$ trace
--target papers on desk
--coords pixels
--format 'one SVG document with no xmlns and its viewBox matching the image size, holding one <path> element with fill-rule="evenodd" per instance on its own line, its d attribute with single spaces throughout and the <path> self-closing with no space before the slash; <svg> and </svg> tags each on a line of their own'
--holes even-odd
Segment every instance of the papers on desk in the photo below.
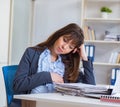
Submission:
<svg viewBox="0 0 120 107">
<path fill-rule="evenodd" d="M 95 85 L 86 84 L 80 83 L 58 83 L 60 84 L 55 84 L 55 87 L 56 91 L 61 93 L 70 95 L 81 96 L 86 96 L 94 94 L 98 95 L 96 94 L 109 94 L 108 88 L 109 90 L 109 88 L 105 86 Z"/>
</svg>

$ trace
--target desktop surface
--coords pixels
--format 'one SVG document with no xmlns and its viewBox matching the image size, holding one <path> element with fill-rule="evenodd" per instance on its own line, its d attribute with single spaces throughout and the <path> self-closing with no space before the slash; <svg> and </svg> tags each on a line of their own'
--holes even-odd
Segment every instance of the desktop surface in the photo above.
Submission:
<svg viewBox="0 0 120 107">
<path fill-rule="evenodd" d="M 63 95 L 59 93 L 42 93 L 40 94 L 31 94 L 15 95 L 14 98 L 16 99 L 27 100 L 31 101 L 35 101 L 36 103 L 36 107 L 43 107 L 41 106 L 48 107 L 52 107 L 57 105 L 57 107 L 62 107 L 60 106 L 69 107 L 89 107 L 87 106 L 92 107 L 120 107 L 120 103 L 113 103 L 105 102 L 101 102 L 100 99 L 91 98 L 76 96 L 67 95 Z"/>
</svg>

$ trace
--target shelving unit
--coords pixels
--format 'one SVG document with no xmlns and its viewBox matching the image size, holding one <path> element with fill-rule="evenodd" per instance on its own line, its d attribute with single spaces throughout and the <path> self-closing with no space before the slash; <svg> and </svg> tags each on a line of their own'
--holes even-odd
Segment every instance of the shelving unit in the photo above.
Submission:
<svg viewBox="0 0 120 107">
<path fill-rule="evenodd" d="M 95 40 L 85 40 L 86 45 L 87 44 L 90 44 L 95 45 L 95 60 L 93 64 L 94 64 L 94 70 L 97 84 L 110 84 L 111 72 L 112 68 L 120 68 L 120 64 L 114 63 L 109 63 L 109 60 L 112 52 L 120 52 L 120 41 L 106 41 L 104 40 L 105 36 L 105 32 L 106 30 L 111 32 L 112 35 L 120 35 L 120 16 L 119 12 L 120 8 L 120 0 L 82 0 L 82 6 L 81 23 L 82 28 L 84 29 L 85 26 L 89 26 L 95 30 Z M 100 9 L 102 6 L 106 6 L 112 9 L 112 13 L 110 14 L 108 19 L 105 19 L 101 17 L 101 14 Z"/>
</svg>

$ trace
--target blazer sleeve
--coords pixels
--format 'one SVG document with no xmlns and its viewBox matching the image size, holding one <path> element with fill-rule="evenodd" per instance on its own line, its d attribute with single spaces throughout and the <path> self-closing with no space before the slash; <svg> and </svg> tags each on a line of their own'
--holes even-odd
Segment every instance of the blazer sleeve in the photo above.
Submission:
<svg viewBox="0 0 120 107">
<path fill-rule="evenodd" d="M 41 72 L 37 73 L 37 71 L 38 61 L 35 61 L 39 59 L 39 57 L 37 57 L 41 54 L 36 54 L 36 50 L 31 48 L 27 48 L 23 55 L 19 64 L 18 69 L 15 75 L 15 77 L 13 83 L 13 88 L 16 93 L 24 92 L 25 91 L 29 91 L 34 88 L 40 85 L 43 85 L 47 83 L 52 83 L 52 80 L 49 72 Z M 34 68 L 31 66 L 35 66 Z"/>
<path fill-rule="evenodd" d="M 95 85 L 96 84 L 94 74 L 93 70 L 94 71 L 93 67 L 93 63 L 90 61 L 83 61 L 83 66 L 84 70 L 83 74 L 81 71 L 79 74 L 79 76 L 77 82 L 82 82 L 83 83 Z"/>
</svg>

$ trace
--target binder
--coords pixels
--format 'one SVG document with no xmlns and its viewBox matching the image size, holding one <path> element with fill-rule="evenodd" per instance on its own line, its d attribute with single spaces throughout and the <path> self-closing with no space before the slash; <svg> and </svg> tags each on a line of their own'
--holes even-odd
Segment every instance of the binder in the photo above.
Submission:
<svg viewBox="0 0 120 107">
<path fill-rule="evenodd" d="M 116 80 L 116 68 L 114 68 L 112 69 L 111 80 L 111 85 L 114 85 Z"/>
<path fill-rule="evenodd" d="M 94 45 L 90 45 L 90 55 L 89 53 L 91 61 L 94 62 L 94 58 L 95 54 L 94 56 L 95 52 L 95 46 Z"/>
<path fill-rule="evenodd" d="M 87 57 L 89 56 L 89 45 L 85 45 L 85 49 Z"/>
<path fill-rule="evenodd" d="M 114 68 L 112 69 L 111 78 L 111 85 L 114 85 L 116 81 L 116 77 L 118 73 L 119 71 L 120 73 L 120 68 Z"/>
<path fill-rule="evenodd" d="M 88 59 L 92 61 L 93 62 L 94 62 L 95 52 L 95 46 L 93 45 L 85 45 L 85 48 Z"/>
<path fill-rule="evenodd" d="M 120 94 L 120 70 L 118 69 L 116 73 L 116 80 L 114 85 L 113 88 L 112 94 Z"/>
</svg>

